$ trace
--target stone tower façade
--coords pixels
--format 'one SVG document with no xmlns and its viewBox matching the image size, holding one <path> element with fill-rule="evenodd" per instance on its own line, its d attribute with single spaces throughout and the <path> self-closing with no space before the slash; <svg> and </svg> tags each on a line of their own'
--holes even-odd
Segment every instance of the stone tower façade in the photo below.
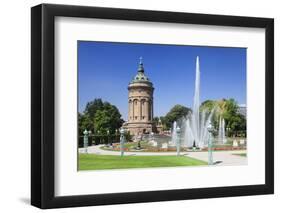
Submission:
<svg viewBox="0 0 281 213">
<path fill-rule="evenodd" d="M 140 57 L 140 61 L 137 74 L 129 84 L 128 87 L 128 120 L 124 127 L 133 135 L 139 135 L 145 133 L 149 133 L 153 131 L 153 121 L 152 123 L 153 115 L 153 90 L 154 92 L 153 84 L 145 74 L 142 60 Z"/>
</svg>

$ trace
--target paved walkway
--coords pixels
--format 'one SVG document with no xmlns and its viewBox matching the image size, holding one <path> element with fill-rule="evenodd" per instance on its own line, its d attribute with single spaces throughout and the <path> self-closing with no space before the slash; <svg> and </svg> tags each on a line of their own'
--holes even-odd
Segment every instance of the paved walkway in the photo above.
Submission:
<svg viewBox="0 0 281 213">
<path fill-rule="evenodd" d="M 213 152 L 213 160 L 216 165 L 247 165 L 247 157 L 240 156 L 238 155 L 233 155 L 235 154 L 239 154 L 246 153 L 246 151 L 242 151 L 240 150 L 238 151 L 217 151 Z M 198 159 L 209 162 L 208 161 L 208 152 L 190 152 L 189 151 L 188 156 L 196 159 Z"/>
<path fill-rule="evenodd" d="M 245 157 L 237 155 L 233 155 L 233 154 L 237 154 L 246 153 L 246 151 L 243 151 L 240 150 L 236 151 L 217 151 L 213 152 L 213 161 L 214 161 L 216 165 L 247 165 L 247 157 Z M 120 155 L 120 152 L 118 151 L 102 150 L 100 147 L 105 145 L 97 145 L 95 146 L 89 146 L 87 152 L 90 154 L 111 155 Z M 134 151 L 136 152 L 124 152 L 124 155 L 131 156 L 148 156 L 155 155 L 153 156 L 170 155 L 176 155 L 176 152 L 140 152 Z M 208 161 L 208 152 L 181 152 L 181 155 L 183 155 L 191 157 L 199 160 Z M 85 149 L 83 148 L 79 148 L 79 153 L 85 153 Z"/>
</svg>

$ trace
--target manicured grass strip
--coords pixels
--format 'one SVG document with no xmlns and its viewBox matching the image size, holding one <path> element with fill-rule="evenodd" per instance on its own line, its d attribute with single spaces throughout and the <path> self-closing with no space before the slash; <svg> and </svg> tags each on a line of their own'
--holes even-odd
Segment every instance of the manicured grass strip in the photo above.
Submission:
<svg viewBox="0 0 281 213">
<path fill-rule="evenodd" d="M 106 155 L 84 154 L 79 154 L 79 170 L 90 170 L 113 169 L 137 168 L 163 167 L 189 166 L 207 165 L 207 162 L 206 162 L 185 156 L 122 156 L 124 157 L 113 155 Z"/>
<path fill-rule="evenodd" d="M 235 154 L 232 155 L 235 155 L 243 157 L 247 157 L 247 153 L 239 153 Z"/>
</svg>

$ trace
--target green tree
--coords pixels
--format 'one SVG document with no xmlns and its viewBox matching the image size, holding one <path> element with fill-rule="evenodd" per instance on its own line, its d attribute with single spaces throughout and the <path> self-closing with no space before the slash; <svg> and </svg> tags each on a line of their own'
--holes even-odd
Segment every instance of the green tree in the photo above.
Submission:
<svg viewBox="0 0 281 213">
<path fill-rule="evenodd" d="M 164 120 L 166 128 L 171 128 L 174 121 L 178 121 L 182 118 L 187 116 L 190 111 L 191 111 L 190 108 L 177 104 L 167 113 Z"/>
<path fill-rule="evenodd" d="M 114 133 L 116 129 L 119 129 L 122 125 L 124 121 L 121 119 L 121 115 L 117 107 L 113 105 L 108 102 L 103 102 L 102 99 L 96 99 L 87 103 L 83 114 L 80 113 L 78 114 L 79 132 L 80 135 L 83 135 L 83 131 L 86 129 L 95 132 L 99 131 L 104 134 L 106 134 L 108 129 L 112 135 Z"/>
<path fill-rule="evenodd" d="M 96 111 L 94 119 L 95 129 L 97 131 L 99 131 L 104 134 L 109 130 L 111 134 L 115 132 L 116 129 L 119 129 L 124 121 L 121 119 L 121 115 L 116 107 L 112 105 L 107 102 L 105 102 L 103 109 L 100 109 Z"/>
<path fill-rule="evenodd" d="M 206 110 L 210 112 L 211 111 L 216 107 L 217 103 L 217 101 L 211 100 L 207 100 L 203 102 L 202 103 L 200 107 L 200 111 Z"/>
<path fill-rule="evenodd" d="M 94 100 L 87 103 L 84 111 L 84 114 L 88 115 L 90 118 L 94 118 L 95 116 L 96 111 L 100 109 L 103 109 L 104 105 L 103 101 L 101 100 L 103 99 L 97 98 L 99 99 L 94 99 Z"/>
<path fill-rule="evenodd" d="M 238 130 L 240 125 L 239 122 L 242 122 L 240 114 L 238 112 L 238 106 L 237 102 L 233 99 L 227 99 L 229 100 L 224 100 L 225 104 L 224 105 L 224 109 L 221 114 L 222 116 L 225 120 L 226 127 L 230 128 L 230 133 L 235 135 L 235 131 L 236 133 Z M 242 130 L 241 128 L 240 130 Z"/>
<path fill-rule="evenodd" d="M 230 120 L 228 120 L 227 128 L 228 126 L 230 129 L 230 133 L 235 136 L 238 136 L 239 133 L 243 133 L 244 136 L 246 133 L 246 120 L 245 116 L 238 113 L 234 116 L 232 116 Z"/>
<path fill-rule="evenodd" d="M 84 114 L 78 113 L 78 129 L 79 135 L 83 135 L 83 132 L 85 129 L 93 131 L 94 129 L 94 122 L 92 118 L 91 120 L 89 116 Z"/>
<path fill-rule="evenodd" d="M 214 114 L 212 121 L 212 123 L 217 130 L 218 128 L 219 123 L 218 122 L 220 117 L 224 118 L 226 127 L 230 128 L 230 131 L 227 133 L 231 133 L 231 135 L 237 135 L 238 132 L 246 132 L 246 119 L 243 115 L 239 114 L 238 109 L 239 107 L 237 103 L 234 99 L 224 99 L 216 101 L 212 100 L 208 100 L 202 103 L 200 107 L 200 110 L 206 109 L 210 111 L 210 110 L 215 109 Z"/>
</svg>

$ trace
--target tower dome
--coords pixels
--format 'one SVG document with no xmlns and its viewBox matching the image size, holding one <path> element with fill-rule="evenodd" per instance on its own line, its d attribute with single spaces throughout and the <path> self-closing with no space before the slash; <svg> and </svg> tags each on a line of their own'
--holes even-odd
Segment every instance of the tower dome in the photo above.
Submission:
<svg viewBox="0 0 281 213">
<path fill-rule="evenodd" d="M 138 83 L 142 82 L 144 83 L 148 83 L 152 85 L 152 84 L 149 79 L 145 74 L 144 72 L 144 68 L 143 64 L 142 57 L 140 57 L 140 63 L 139 61 L 138 71 L 137 73 L 130 83 Z"/>
</svg>

